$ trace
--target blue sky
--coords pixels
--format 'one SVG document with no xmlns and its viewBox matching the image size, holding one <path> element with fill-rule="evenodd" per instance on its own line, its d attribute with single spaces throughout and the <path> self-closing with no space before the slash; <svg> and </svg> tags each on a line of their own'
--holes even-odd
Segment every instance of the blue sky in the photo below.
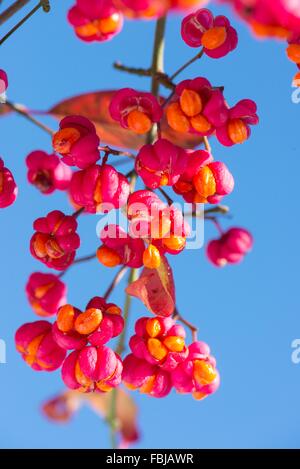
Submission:
<svg viewBox="0 0 300 469">
<path fill-rule="evenodd" d="M 232 104 L 243 98 L 256 99 L 261 120 L 260 125 L 254 129 L 251 140 L 242 146 L 227 149 L 212 140 L 213 151 L 216 159 L 226 162 L 235 176 L 236 186 L 234 193 L 226 199 L 234 218 L 224 222 L 224 226 L 237 225 L 251 229 L 255 238 L 254 250 L 241 265 L 219 270 L 208 264 L 203 250 L 186 252 L 171 261 L 176 278 L 178 305 L 184 315 L 199 326 L 201 339 L 209 343 L 218 361 L 222 384 L 218 393 L 202 402 L 196 402 L 189 396 L 179 396 L 174 393 L 160 401 L 136 394 L 142 438 L 138 446 L 144 448 L 299 448 L 300 367 L 291 362 L 291 342 L 300 336 L 300 311 L 298 261 L 299 251 L 298 177 L 300 168 L 299 141 L 299 106 L 291 102 L 291 80 L 296 68 L 286 59 L 284 44 L 271 41 L 261 42 L 253 39 L 245 25 L 238 21 L 227 8 L 213 7 L 214 11 L 228 14 L 238 30 L 240 38 L 238 50 L 223 59 L 215 61 L 205 58 L 183 74 L 181 79 L 204 75 L 216 85 L 224 85 L 227 99 Z M 49 136 L 17 116 L 9 116 L 0 120 L 0 154 L 13 172 L 20 188 L 17 203 L 0 213 L 1 278 L 0 337 L 7 342 L 7 364 L 0 366 L 0 448 L 105 448 L 109 446 L 107 426 L 87 408 L 83 408 L 68 426 L 56 425 L 45 420 L 40 411 L 41 402 L 63 389 L 59 373 L 39 374 L 27 367 L 14 350 L 13 335 L 21 323 L 35 320 L 24 295 L 24 285 L 31 272 L 46 270 L 29 255 L 28 246 L 34 219 L 55 208 L 71 211 L 63 193 L 44 198 L 26 182 L 25 156 L 34 149 L 51 150 Z M 126 22 L 123 32 L 110 43 L 87 45 L 76 39 L 66 20 L 66 13 L 73 0 L 54 2 L 50 16 L 39 12 L 1 48 L 0 67 L 6 69 L 10 77 L 9 98 L 33 109 L 46 109 L 63 99 L 83 92 L 128 86 L 148 89 L 148 80 L 120 74 L 110 66 L 116 58 L 127 64 L 149 66 L 154 23 Z M 69 289 L 69 301 L 82 308 L 92 296 L 104 293 L 113 274 L 93 262 L 73 269 L 66 277 Z M 193 51 L 180 40 L 180 19 L 173 17 L 168 24 L 166 68 L 171 72 L 192 56 Z M 81 254 L 90 254 L 98 245 L 95 229 L 98 217 L 83 217 L 78 224 L 82 241 Z M 134 301 L 130 331 L 134 320 L 146 312 L 141 303 Z M 206 225 L 206 242 L 216 234 L 212 226 Z M 123 303 L 122 287 L 112 297 L 119 304 Z M 1 28 L 3 34 L 10 25 Z M 3 7 L 10 3 L 4 0 Z"/>
</svg>

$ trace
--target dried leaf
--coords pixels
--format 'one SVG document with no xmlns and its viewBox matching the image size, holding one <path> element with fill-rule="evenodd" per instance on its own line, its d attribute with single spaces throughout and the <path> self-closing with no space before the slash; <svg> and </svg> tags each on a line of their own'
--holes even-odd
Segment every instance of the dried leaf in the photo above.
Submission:
<svg viewBox="0 0 300 469">
<path fill-rule="evenodd" d="M 146 136 L 137 134 L 121 127 L 118 122 L 114 121 L 109 114 L 109 105 L 115 90 L 104 91 L 89 93 L 72 97 L 59 103 L 48 111 L 49 114 L 59 119 L 71 114 L 79 114 L 90 119 L 95 125 L 102 142 L 112 146 L 116 146 L 122 148 L 138 150 L 142 145 L 146 143 Z M 165 118 L 162 120 L 162 136 L 168 139 L 179 146 L 186 148 L 194 148 L 202 142 L 202 138 L 188 133 L 184 134 L 176 132 L 170 128 Z"/>
<path fill-rule="evenodd" d="M 77 410 L 78 411 L 82 404 L 88 404 L 94 412 L 106 420 L 109 414 L 112 393 L 92 393 L 86 394 L 75 391 L 66 391 L 43 404 L 42 409 L 44 414 L 50 419 L 58 423 L 65 423 L 69 421 Z M 138 440 L 137 421 L 137 409 L 134 402 L 127 392 L 118 387 L 117 393 L 116 410 L 117 423 L 121 436 L 121 446 L 124 447 Z"/>
<path fill-rule="evenodd" d="M 174 311 L 176 302 L 175 299 L 175 288 L 172 270 L 166 258 L 162 255 L 160 267 L 157 269 L 152 269 L 144 268 L 139 279 L 132 283 L 127 287 L 126 292 L 130 295 L 140 299 L 149 310 L 154 314 L 155 314 L 167 317 L 171 315 Z"/>
</svg>

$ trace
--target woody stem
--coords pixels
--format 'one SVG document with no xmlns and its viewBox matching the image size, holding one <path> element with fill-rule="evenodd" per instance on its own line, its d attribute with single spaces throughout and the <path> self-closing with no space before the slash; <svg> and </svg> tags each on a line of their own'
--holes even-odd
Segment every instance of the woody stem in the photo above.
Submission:
<svg viewBox="0 0 300 469">
<path fill-rule="evenodd" d="M 29 0 L 17 0 L 4 11 L 0 16 L 0 25 L 4 24 L 7 21 L 13 16 L 26 5 L 31 1 Z"/>
<path fill-rule="evenodd" d="M 0 46 L 15 32 L 29 19 L 42 7 L 44 12 L 48 12 L 50 11 L 50 7 L 49 2 L 45 1 L 46 0 L 41 0 L 28 14 L 11 29 L 0 41 Z M 24 5 L 24 1 L 23 3 L 22 7 Z M 1 22 L 1 17 L 0 20 Z"/>
<path fill-rule="evenodd" d="M 192 64 L 198 60 L 202 57 L 204 53 L 204 49 L 200 49 L 202 50 L 195 56 L 183 65 L 175 72 L 170 76 L 170 80 L 172 81 L 182 72 Z"/>
<path fill-rule="evenodd" d="M 181 316 L 176 306 L 174 313 L 173 314 L 173 319 L 181 322 L 189 328 L 192 334 L 192 337 L 193 341 L 197 341 L 197 338 L 198 328 Z"/>
<path fill-rule="evenodd" d="M 156 24 L 154 44 L 153 51 L 151 71 L 152 78 L 151 87 L 151 92 L 154 96 L 158 97 L 160 88 L 160 82 L 157 78 L 157 73 L 164 73 L 164 57 L 165 41 L 164 37 L 165 35 L 166 23 L 167 17 L 165 16 L 157 20 Z M 147 142 L 150 144 L 154 142 L 156 135 L 156 130 L 154 125 L 148 135 Z"/>
<path fill-rule="evenodd" d="M 104 295 L 104 299 L 107 300 L 117 285 L 120 283 L 124 276 L 127 271 L 128 267 L 124 266 L 123 265 L 116 275 Z"/>
<path fill-rule="evenodd" d="M 29 114 L 29 112 L 24 108 L 19 105 L 16 104 L 9 101 L 7 101 L 4 103 L 14 111 L 28 120 L 32 123 L 40 128 L 52 136 L 54 133 L 51 129 L 41 122 Z"/>
</svg>

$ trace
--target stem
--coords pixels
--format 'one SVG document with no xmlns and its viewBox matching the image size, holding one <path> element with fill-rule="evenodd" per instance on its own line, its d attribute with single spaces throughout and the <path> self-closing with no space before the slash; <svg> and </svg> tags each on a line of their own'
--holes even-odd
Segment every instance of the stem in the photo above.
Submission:
<svg viewBox="0 0 300 469">
<path fill-rule="evenodd" d="M 215 226 L 217 230 L 221 236 L 225 233 L 224 232 L 219 221 L 216 218 L 212 217 L 210 219 Z"/>
<path fill-rule="evenodd" d="M 113 65 L 113 66 L 116 70 L 139 76 L 147 77 L 151 77 L 152 76 L 152 72 L 151 69 L 147 69 L 132 67 L 126 66 L 119 62 L 115 62 Z"/>
<path fill-rule="evenodd" d="M 32 123 L 40 128 L 52 136 L 54 133 L 51 129 L 39 121 L 28 113 L 24 107 L 24 110 L 21 106 L 11 102 L 7 101 L 4 103 L 14 111 L 28 120 Z"/>
<path fill-rule="evenodd" d="M 160 83 L 157 79 L 157 73 L 164 73 L 164 47 L 165 43 L 164 38 L 166 26 L 166 16 L 158 19 L 156 23 L 155 36 L 153 51 L 152 64 L 151 69 L 152 77 L 151 88 L 151 92 L 154 96 L 158 97 L 159 95 Z M 156 126 L 152 126 L 147 138 L 147 143 L 150 144 L 154 142 L 156 134 Z"/>
<path fill-rule="evenodd" d="M 122 354 L 125 349 L 126 334 L 127 330 L 128 322 L 129 315 L 132 301 L 132 297 L 130 295 L 126 294 L 123 317 L 124 319 L 124 328 L 119 338 L 118 344 L 116 349 L 116 353 L 120 355 Z M 138 275 L 138 269 L 133 268 L 132 270 L 131 268 L 130 274 L 128 280 L 128 286 L 132 283 L 137 279 Z"/>
<path fill-rule="evenodd" d="M 84 212 L 85 208 L 86 207 L 81 207 L 81 208 L 77 210 L 77 211 L 72 214 L 72 216 L 76 219 Z"/>
<path fill-rule="evenodd" d="M 46 12 L 50 11 L 50 7 L 48 2 L 42 1 L 40 1 L 38 5 L 37 5 L 19 22 L 0 40 L 0 46 L 15 32 L 29 19 L 41 8 L 43 8 L 43 11 Z"/>
<path fill-rule="evenodd" d="M 154 96 L 158 96 L 160 84 L 156 78 L 156 73 L 164 73 L 164 49 L 165 43 L 164 38 L 166 26 L 166 18 L 165 16 L 157 20 L 156 24 L 155 37 L 151 70 L 152 74 L 152 80 L 151 91 Z"/>
<path fill-rule="evenodd" d="M 198 60 L 202 57 L 204 53 L 204 49 L 200 49 L 202 50 L 195 56 L 183 65 L 172 75 L 171 74 L 170 80 L 173 81 L 178 75 L 192 64 Z"/>
<path fill-rule="evenodd" d="M 170 207 L 174 202 L 172 198 L 160 187 L 159 189 L 158 187 L 158 191 L 163 195 L 167 202 Z"/>
<path fill-rule="evenodd" d="M 132 153 L 124 151 L 120 151 L 115 149 L 108 146 L 103 147 L 99 146 L 101 147 L 98 147 L 99 151 L 103 151 L 107 155 L 121 156 L 125 156 L 132 159 L 135 159 L 135 155 L 132 154 Z"/>
<path fill-rule="evenodd" d="M 114 278 L 112 282 L 104 295 L 104 299 L 107 300 L 115 288 L 120 282 L 123 278 L 128 269 L 128 267 L 126 266 L 122 266 L 122 267 L 118 272 Z"/>
<path fill-rule="evenodd" d="M 87 262 L 96 258 L 96 256 L 94 252 L 93 254 L 76 259 L 75 260 L 72 265 L 58 275 L 59 278 L 62 278 L 68 271 L 71 267 L 77 264 L 78 264 L 82 263 Z"/>
<path fill-rule="evenodd" d="M 205 210 L 205 215 L 214 214 L 227 214 L 229 211 L 229 207 L 221 205 L 216 206 L 209 209 Z"/>
<path fill-rule="evenodd" d="M 173 319 L 181 322 L 189 328 L 192 334 L 192 337 L 193 341 L 197 341 L 197 338 L 198 328 L 181 316 L 176 306 L 173 316 Z"/>
<path fill-rule="evenodd" d="M 0 25 L 4 24 L 7 21 L 13 16 L 26 5 L 31 1 L 29 0 L 17 0 L 3 12 L 0 16 Z"/>
<path fill-rule="evenodd" d="M 110 393 L 111 397 L 110 407 L 109 412 L 108 418 L 107 420 L 110 426 L 111 443 L 112 449 L 116 449 L 117 447 L 117 417 L 116 413 L 117 409 L 117 392 L 118 394 L 117 388 L 113 388 Z"/>
<path fill-rule="evenodd" d="M 212 152 L 212 150 L 207 136 L 205 136 L 204 135 L 203 140 L 206 150 L 207 151 L 210 153 Z"/>
</svg>

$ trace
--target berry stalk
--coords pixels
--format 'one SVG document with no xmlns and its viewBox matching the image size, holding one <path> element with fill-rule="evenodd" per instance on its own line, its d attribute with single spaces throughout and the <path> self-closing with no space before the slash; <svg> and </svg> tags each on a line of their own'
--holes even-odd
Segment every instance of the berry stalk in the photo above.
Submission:
<svg viewBox="0 0 300 469">
<path fill-rule="evenodd" d="M 0 41 L 0 46 L 15 32 L 29 19 L 41 8 L 42 8 L 44 12 L 48 13 L 50 10 L 50 6 L 49 1 L 45 0 L 41 0 L 28 14 L 11 29 Z M 1 17 L 0 19 L 0 25 L 1 23 Z"/>
</svg>

